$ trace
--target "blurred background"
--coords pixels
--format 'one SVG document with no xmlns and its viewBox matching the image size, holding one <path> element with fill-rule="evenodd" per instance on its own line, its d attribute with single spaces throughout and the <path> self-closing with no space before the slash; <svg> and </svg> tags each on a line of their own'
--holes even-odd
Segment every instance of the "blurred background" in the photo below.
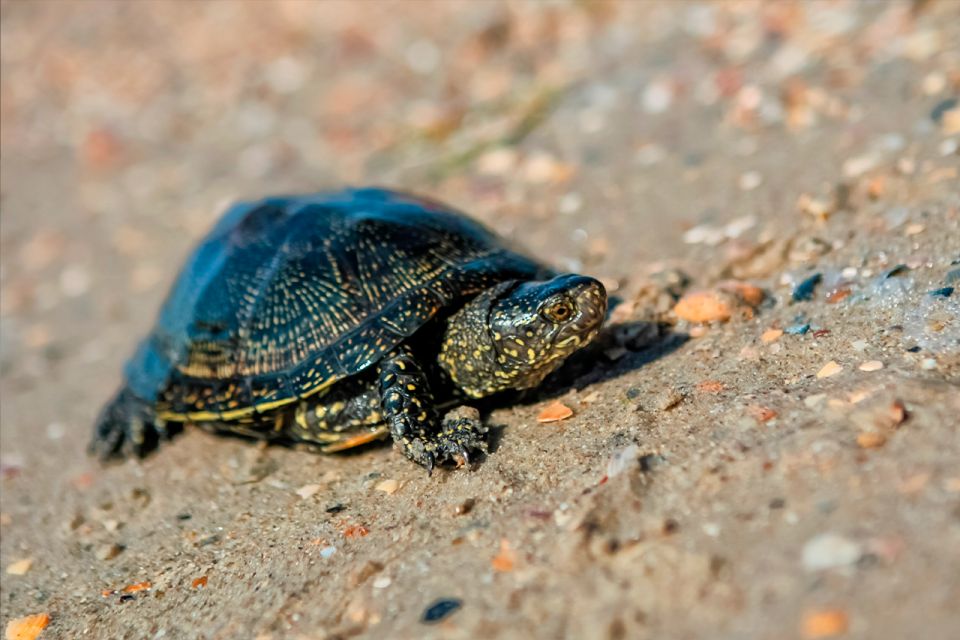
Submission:
<svg viewBox="0 0 960 640">
<path fill-rule="evenodd" d="M 26 556 L 47 558 L 22 579 L 4 576 L 4 617 L 53 606 L 61 612 L 60 637 L 78 637 L 106 619 L 118 636 L 165 628 L 231 638 L 241 620 L 266 635 L 323 637 L 318 628 L 377 629 L 375 621 L 418 635 L 422 571 L 394 576 L 408 588 L 388 608 L 361 607 L 354 618 L 324 617 L 357 585 L 300 580 L 283 553 L 304 540 L 333 534 L 312 532 L 312 511 L 263 501 L 226 482 L 213 469 L 244 459 L 248 446 L 187 435 L 170 453 L 108 474 L 81 455 L 93 414 L 119 381 L 121 363 L 147 328 L 181 260 L 232 200 L 376 183 L 431 194 L 472 214 L 559 267 L 591 273 L 629 301 L 643 292 L 652 274 L 681 267 L 702 285 L 723 277 L 753 278 L 772 291 L 781 315 L 714 334 L 683 353 L 636 372 L 641 361 L 608 354 L 622 375 L 599 392 L 617 400 L 581 437 L 595 440 L 517 443 L 500 454 L 503 468 L 423 489 L 447 515 L 461 492 L 478 494 L 510 477 L 516 493 L 492 501 L 477 535 L 495 554 L 501 537 L 520 549 L 526 539 L 528 575 L 518 583 L 546 586 L 538 597 L 521 590 L 504 603 L 480 584 L 461 588 L 483 603 L 461 613 L 463 626 L 436 631 L 471 635 L 564 632 L 593 638 L 590 615 L 603 621 L 603 634 L 684 632 L 705 638 L 721 627 L 734 637 L 784 637 L 773 621 L 786 619 L 791 633 L 816 638 L 847 631 L 878 638 L 909 628 L 885 603 L 914 604 L 917 624 L 933 610 L 932 631 L 946 631 L 959 588 L 936 549 L 957 549 L 959 479 L 930 470 L 931 506 L 910 515 L 898 511 L 902 493 L 865 511 L 847 510 L 848 531 L 868 517 L 897 524 L 896 539 L 933 541 L 897 571 L 923 578 L 926 592 L 892 578 L 852 596 L 855 583 L 831 576 L 817 582 L 794 566 L 803 541 L 844 501 L 820 485 L 771 481 L 819 516 L 798 517 L 808 528 L 750 530 L 770 544 L 769 563 L 752 561 L 746 529 L 774 513 L 738 520 L 757 482 L 749 473 L 728 472 L 732 489 L 697 500 L 680 476 L 651 500 L 660 513 L 697 514 L 716 508 L 720 534 L 695 524 L 642 593 L 574 564 L 548 579 L 552 542 L 564 536 L 528 513 L 577 504 L 582 477 L 599 478 L 607 458 L 625 438 L 614 430 L 648 429 L 637 439 L 654 447 L 680 447 L 692 469 L 713 468 L 710 454 L 732 437 L 710 431 L 743 419 L 741 400 L 785 384 L 783 434 L 827 423 L 825 397 L 807 404 L 828 354 L 850 352 L 850 341 L 874 339 L 872 357 L 889 361 L 879 345 L 893 345 L 904 378 L 889 377 L 891 388 L 926 378 L 939 384 L 956 383 L 956 340 L 944 337 L 957 307 L 933 307 L 925 291 L 943 285 L 950 260 L 958 257 L 957 149 L 960 124 L 960 4 L 954 0 L 724 2 L 545 0 L 544 1 L 136 2 L 6 0 L 0 3 L 0 390 L 2 393 L 4 564 Z M 238 582 L 230 601 L 197 628 L 180 621 L 171 609 L 202 595 L 179 594 L 167 604 L 151 601 L 159 621 L 129 621 L 102 603 L 98 592 L 179 558 L 175 542 L 150 555 L 150 543 L 137 541 L 165 522 L 160 530 L 180 541 L 184 529 L 246 531 L 252 541 L 283 517 L 286 528 L 272 534 L 276 550 L 251 547 L 272 575 L 295 575 L 258 604 Z M 804 342 L 769 361 L 758 336 L 772 325 L 777 332 L 802 315 L 787 304 L 792 286 L 819 268 L 829 285 L 868 279 L 902 262 L 915 271 L 894 305 L 821 308 L 820 326 L 832 329 L 836 343 Z M 295 488 L 332 468 L 348 477 L 375 467 L 398 476 L 415 472 L 383 450 L 360 459 L 305 462 L 296 452 L 278 452 L 274 479 Z M 690 414 L 656 414 L 657 437 L 635 416 L 635 400 L 675 381 L 682 398 L 707 376 L 729 374 L 728 394 L 691 402 Z M 957 437 L 945 426 L 890 475 L 914 478 L 921 460 L 936 466 Z M 216 560 L 217 548 L 190 544 L 171 575 L 192 575 Z M 212 502 L 232 511 L 183 524 L 173 521 L 175 495 L 201 512 Z M 155 501 L 120 518 L 102 505 L 140 504 L 123 487 L 151 485 Z M 431 544 L 410 534 L 414 550 L 393 549 L 432 567 L 467 566 L 454 557 L 415 556 Z M 555 627 L 527 626 L 561 612 L 568 595 L 588 591 Z M 841 495 L 859 477 L 853 451 L 841 479 L 829 482 Z M 125 529 L 61 525 L 78 513 L 88 521 L 126 522 Z M 195 454 L 197 442 L 224 453 L 209 469 Z M 430 506 L 395 503 L 396 520 L 409 524 L 408 511 L 430 512 Z M 345 485 L 361 518 L 367 484 Z M 548 486 L 514 469 L 533 466 L 558 480 Z M 502 414 L 501 423 L 532 422 L 529 408 Z M 113 565 L 98 556 L 105 544 L 127 549 Z M 445 514 L 441 540 L 466 534 Z M 776 447 L 781 435 L 759 435 L 746 447 Z M 916 398 L 946 408 L 946 396 L 922 389 Z M 308 593 L 326 604 L 319 612 L 288 594 Z M 804 619 L 806 605 L 825 605 L 828 617 Z M 718 565 L 698 545 L 728 549 Z M 646 617 L 613 613 L 642 601 Z M 344 574 L 365 552 L 336 561 Z M 249 524 L 230 521 L 237 510 L 254 513 Z"/>
</svg>

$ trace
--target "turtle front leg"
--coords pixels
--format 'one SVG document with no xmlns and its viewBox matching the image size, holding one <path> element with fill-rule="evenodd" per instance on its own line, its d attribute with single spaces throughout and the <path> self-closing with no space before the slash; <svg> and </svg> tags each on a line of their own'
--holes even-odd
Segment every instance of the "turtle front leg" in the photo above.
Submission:
<svg viewBox="0 0 960 640">
<path fill-rule="evenodd" d="M 439 424 L 427 376 L 408 347 L 402 345 L 382 360 L 379 367 L 379 386 L 382 415 L 390 429 L 394 441 L 400 446 L 407 457 L 431 471 L 436 464 L 450 461 L 459 464 L 469 462 L 470 451 L 485 450 L 485 428 L 478 418 L 451 414 L 450 418 Z"/>
</svg>

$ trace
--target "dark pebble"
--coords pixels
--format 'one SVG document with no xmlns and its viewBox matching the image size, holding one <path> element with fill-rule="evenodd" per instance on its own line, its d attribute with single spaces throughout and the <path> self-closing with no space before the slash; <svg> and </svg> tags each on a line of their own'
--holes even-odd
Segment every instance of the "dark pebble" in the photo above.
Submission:
<svg viewBox="0 0 960 640">
<path fill-rule="evenodd" d="M 930 296 L 937 297 L 948 298 L 952 295 L 954 291 L 954 287 L 950 286 L 929 291 L 928 293 Z"/>
<path fill-rule="evenodd" d="M 346 506 L 341 503 L 336 503 L 326 508 L 326 512 L 333 514 L 341 512 L 345 510 Z"/>
<path fill-rule="evenodd" d="M 917 353 L 921 351 L 921 347 L 919 346 L 914 346 L 907 349 L 905 350 L 908 352 L 913 353 Z"/>
<path fill-rule="evenodd" d="M 799 324 L 793 325 L 784 329 L 785 333 L 793 335 L 801 335 L 805 334 L 809 331 L 810 327 L 810 323 Z"/>
<path fill-rule="evenodd" d="M 636 387 L 630 387 L 626 392 L 627 398 L 632 400 L 635 399 L 641 395 L 641 390 Z"/>
<path fill-rule="evenodd" d="M 904 264 L 898 264 L 882 274 L 882 279 L 885 279 L 896 276 L 909 271 L 909 267 Z"/>
<path fill-rule="evenodd" d="M 785 499 L 781 498 L 775 498 L 770 501 L 768 506 L 772 510 L 781 509 L 785 507 L 786 503 Z"/>
<path fill-rule="evenodd" d="M 461 608 L 463 604 L 462 600 L 453 598 L 443 598 L 437 600 L 425 609 L 421 619 L 423 623 L 431 624 L 439 622 Z"/>
<path fill-rule="evenodd" d="M 661 455 L 655 454 L 647 454 L 640 457 L 639 462 L 640 467 L 643 472 L 649 472 L 661 466 L 668 464 L 667 459 Z"/>
<path fill-rule="evenodd" d="M 822 280 L 822 273 L 815 273 L 800 283 L 794 290 L 792 294 L 793 301 L 802 301 L 812 299 L 815 288 Z"/>
<path fill-rule="evenodd" d="M 953 109 L 958 106 L 958 98 L 952 97 L 942 101 L 935 106 L 931 112 L 930 116 L 933 121 L 939 123 L 942 121 L 944 113 Z"/>
<path fill-rule="evenodd" d="M 188 513 L 181 513 L 176 516 L 177 520 L 184 521 L 190 520 L 192 518 L 192 514 Z"/>
</svg>

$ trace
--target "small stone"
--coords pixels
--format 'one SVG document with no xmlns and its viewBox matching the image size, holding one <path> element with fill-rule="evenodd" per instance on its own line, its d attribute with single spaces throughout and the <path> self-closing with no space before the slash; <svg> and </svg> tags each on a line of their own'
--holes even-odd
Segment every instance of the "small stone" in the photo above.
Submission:
<svg viewBox="0 0 960 640">
<path fill-rule="evenodd" d="M 849 618 L 845 611 L 838 609 L 827 609 L 807 612 L 804 616 L 802 626 L 802 636 L 809 640 L 834 637 L 846 633 L 849 627 Z"/>
<path fill-rule="evenodd" d="M 306 484 L 297 489 L 295 493 L 303 499 L 307 499 L 313 496 L 317 493 L 322 489 L 322 485 L 318 484 Z"/>
<path fill-rule="evenodd" d="M 443 598 L 435 601 L 426 608 L 421 618 L 421 622 L 428 624 L 433 624 L 441 621 L 449 616 L 461 608 L 463 604 L 462 600 L 454 598 Z"/>
<path fill-rule="evenodd" d="M 887 437 L 881 433 L 871 432 L 864 432 L 859 434 L 858 434 L 856 439 L 858 446 L 865 449 L 869 449 L 882 447 L 887 442 Z"/>
<path fill-rule="evenodd" d="M 454 510 L 454 514 L 458 516 L 467 514 L 473 509 L 476 504 L 476 499 L 471 497 L 472 498 L 468 498 L 456 506 Z"/>
<path fill-rule="evenodd" d="M 880 370 L 884 368 L 883 362 L 876 360 L 872 360 L 870 361 L 866 361 L 859 365 L 858 370 L 866 372 L 872 372 Z"/>
<path fill-rule="evenodd" d="M 21 576 L 26 574 L 30 569 L 33 563 L 33 558 L 27 558 L 14 562 L 7 566 L 5 571 L 9 575 Z"/>
<path fill-rule="evenodd" d="M 392 579 L 388 576 L 379 576 L 372 584 L 373 588 L 378 589 L 384 589 L 388 587 L 392 584 Z"/>
<path fill-rule="evenodd" d="M 822 367 L 816 374 L 816 378 L 820 379 L 830 377 L 840 373 L 844 368 L 835 361 L 831 360 Z"/>
<path fill-rule="evenodd" d="M 761 341 L 766 344 L 768 344 L 777 340 L 784 334 L 784 331 L 780 329 L 768 329 L 761 334 Z"/>
<path fill-rule="evenodd" d="M 814 537 L 805 544 L 802 553 L 802 563 L 806 571 L 818 571 L 849 566 L 854 564 L 862 557 L 862 548 L 860 544 L 844 536 L 833 533 L 825 533 Z"/>
<path fill-rule="evenodd" d="M 110 544 L 102 545 L 94 552 L 98 560 L 105 561 L 110 560 L 116 557 L 124 551 L 125 547 L 116 543 L 112 543 Z"/>
<path fill-rule="evenodd" d="M 676 315 L 682 319 L 695 323 L 724 322 L 731 318 L 733 311 L 732 305 L 724 297 L 713 291 L 699 291 L 686 294 L 678 301 L 673 310 Z"/>
<path fill-rule="evenodd" d="M 823 277 L 821 273 L 815 273 L 802 281 L 794 290 L 792 294 L 792 298 L 794 302 L 809 300 L 813 298 L 814 291 L 817 285 L 821 282 Z"/>
<path fill-rule="evenodd" d="M 614 453 L 608 461 L 606 472 L 606 477 L 611 478 L 616 477 L 628 470 L 638 468 L 638 462 L 640 455 L 639 447 L 635 444 L 631 444 L 626 447 Z"/>
<path fill-rule="evenodd" d="M 325 559 L 328 559 L 333 556 L 336 552 L 337 548 L 333 546 L 326 546 L 320 550 L 320 556 Z"/>
<path fill-rule="evenodd" d="M 760 186 L 763 181 L 762 175 L 758 172 L 754 171 L 749 171 L 744 173 L 739 177 L 738 184 L 739 188 L 744 191 L 750 191 Z"/>
<path fill-rule="evenodd" d="M 497 148 L 483 154 L 477 161 L 477 168 L 478 172 L 485 175 L 498 176 L 504 175 L 513 170 L 517 163 L 517 155 L 514 150 L 507 148 Z"/>
<path fill-rule="evenodd" d="M 818 407 L 826 398 L 826 394 L 820 393 L 822 394 L 814 394 L 806 397 L 803 401 L 805 406 L 812 409 Z"/>
<path fill-rule="evenodd" d="M 382 481 L 375 486 L 375 489 L 386 493 L 391 496 L 398 491 L 402 486 L 400 482 L 394 479 L 387 479 Z"/>
</svg>

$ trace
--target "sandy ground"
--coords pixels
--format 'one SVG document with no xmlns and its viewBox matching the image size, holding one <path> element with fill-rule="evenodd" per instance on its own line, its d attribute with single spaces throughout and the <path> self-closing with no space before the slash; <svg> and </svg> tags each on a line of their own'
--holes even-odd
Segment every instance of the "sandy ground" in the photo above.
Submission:
<svg viewBox="0 0 960 640">
<path fill-rule="evenodd" d="M 52 618 L 42 638 L 827 638 L 956 638 L 960 627 L 960 295 L 943 288 L 960 285 L 960 110 L 960 3 L 945 0 L 907 3 L 597 2 L 172 3 L 6 2 L 2 3 L 2 358 L 1 622 L 44 612 Z M 230 199 L 369 183 L 402 186 L 450 201 L 563 268 L 597 274 L 624 300 L 614 328 L 539 394 L 488 415 L 498 434 L 494 453 L 472 468 L 427 475 L 386 446 L 338 458 L 190 431 L 147 460 L 102 468 L 83 453 L 94 415 L 118 384 L 121 364 L 149 326 L 179 263 Z M 755 309 L 717 292 L 733 310 L 729 322 L 694 326 L 670 311 L 677 295 L 732 280 L 762 286 L 766 297 Z M 536 417 L 557 399 L 574 412 L 564 421 L 541 424 Z M 441 620 L 423 620 L 438 599 L 458 602 Z M 798 284 L 817 273 L 808 301 L 792 299 Z"/>
</svg>

